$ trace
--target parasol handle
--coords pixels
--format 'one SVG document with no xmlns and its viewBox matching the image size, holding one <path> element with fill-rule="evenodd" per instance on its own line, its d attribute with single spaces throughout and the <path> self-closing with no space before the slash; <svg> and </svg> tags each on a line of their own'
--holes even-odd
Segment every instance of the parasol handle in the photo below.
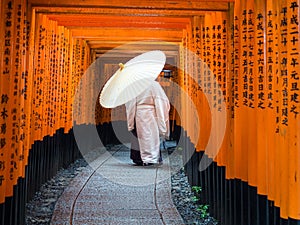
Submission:
<svg viewBox="0 0 300 225">
<path fill-rule="evenodd" d="M 121 72 L 124 68 L 126 66 L 122 63 L 119 63 L 120 70 Z"/>
</svg>

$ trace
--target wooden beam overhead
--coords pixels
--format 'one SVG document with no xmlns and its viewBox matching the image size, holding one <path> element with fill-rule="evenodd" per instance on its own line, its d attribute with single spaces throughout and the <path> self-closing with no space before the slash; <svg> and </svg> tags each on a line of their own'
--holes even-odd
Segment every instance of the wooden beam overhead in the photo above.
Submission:
<svg viewBox="0 0 300 225">
<path fill-rule="evenodd" d="M 178 50 L 166 50 L 162 48 L 157 48 L 153 49 L 149 48 L 148 50 L 144 50 L 132 49 L 121 51 L 105 50 L 99 49 L 93 50 L 93 53 L 99 56 L 102 55 L 103 58 L 112 59 L 116 57 L 123 58 L 131 58 L 143 53 L 147 51 L 158 50 L 158 49 L 162 51 L 166 54 L 167 57 L 174 57 L 178 55 Z M 125 60 L 119 60 L 119 61 L 124 63 L 127 61 Z"/>
<path fill-rule="evenodd" d="M 165 1 L 157 0 L 151 0 L 153 1 L 145 0 L 128 0 L 125 2 L 122 0 L 109 0 L 111 1 L 103 0 L 49 0 L 28 0 L 28 3 L 33 6 L 40 6 L 63 7 L 61 6 L 84 8 L 107 8 L 133 9 L 145 9 L 149 11 L 154 10 L 186 10 L 191 11 L 208 10 L 212 11 L 221 10 L 228 10 L 228 2 L 233 2 L 233 0 L 188 0 L 190 1 L 182 0 L 163 0 Z"/>
<path fill-rule="evenodd" d="M 72 36 L 75 38 L 79 38 L 91 40 L 95 40 L 102 41 L 100 40 L 120 41 L 118 40 L 127 41 L 135 41 L 150 40 L 173 41 L 177 42 L 182 39 L 182 31 L 174 30 L 155 30 L 157 29 L 149 30 L 138 30 L 133 28 L 123 29 L 96 29 L 80 28 L 71 29 Z"/>
<path fill-rule="evenodd" d="M 131 49 L 129 50 L 138 52 L 142 50 L 140 49 L 147 50 L 154 50 L 161 49 L 165 51 L 169 51 L 172 52 L 176 51 L 177 52 L 179 48 L 180 42 L 169 42 L 149 41 L 130 42 L 122 41 L 101 41 L 89 40 L 90 41 L 87 41 L 88 45 L 94 49 L 98 49 L 95 51 L 105 52 L 114 49 L 114 51 L 120 51 L 124 49 L 126 50 Z"/>
<path fill-rule="evenodd" d="M 165 17 L 149 16 L 145 17 L 137 16 L 123 16 L 101 15 L 91 15 L 81 14 L 75 13 L 77 14 L 49 14 L 48 18 L 52 20 L 57 21 L 58 25 L 61 25 L 67 27 L 97 27 L 106 28 L 106 27 L 110 28 L 114 27 L 115 28 L 124 28 L 128 27 L 132 28 L 163 29 L 185 29 L 190 22 L 190 18 L 178 17 Z"/>
<path fill-rule="evenodd" d="M 92 49 L 109 49 L 119 45 L 116 43 L 124 43 L 148 40 L 157 41 L 162 41 L 178 43 L 182 41 L 183 30 L 187 28 L 191 23 L 193 16 L 200 16 L 212 11 L 226 11 L 233 0 L 159 0 L 127 0 L 125 3 L 124 0 L 31 0 L 27 0 L 29 8 L 34 9 L 36 13 L 46 15 L 51 20 L 56 21 L 58 25 L 68 28 L 74 38 L 85 39 Z"/>
<path fill-rule="evenodd" d="M 71 7 L 61 6 L 57 7 L 53 6 L 35 6 L 33 7 L 37 12 L 51 14 L 49 13 L 71 14 L 78 13 L 91 15 L 94 14 L 108 15 L 131 16 L 168 16 L 187 17 L 203 15 L 206 13 L 213 11 L 224 11 L 228 10 L 228 6 L 225 8 L 217 6 L 215 10 L 207 10 L 195 9 L 191 10 L 177 9 L 157 9 L 153 10 L 145 9 L 138 9 L 116 8 L 97 8 L 93 7 L 89 8 L 81 7 Z"/>
</svg>

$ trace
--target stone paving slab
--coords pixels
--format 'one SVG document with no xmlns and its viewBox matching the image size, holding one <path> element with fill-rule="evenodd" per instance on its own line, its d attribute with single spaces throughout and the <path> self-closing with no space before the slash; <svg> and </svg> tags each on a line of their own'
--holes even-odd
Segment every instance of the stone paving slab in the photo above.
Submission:
<svg viewBox="0 0 300 225">
<path fill-rule="evenodd" d="M 97 208 L 97 209 L 93 210 L 89 212 L 83 211 L 79 213 L 76 214 L 74 218 L 75 221 L 82 219 L 94 218 L 98 218 L 99 220 L 99 214 L 101 214 L 101 218 L 105 219 L 109 218 L 112 219 L 121 220 L 125 218 L 128 219 L 146 219 L 156 219 L 160 217 L 159 212 L 155 209 L 119 209 L 115 210 L 113 209 L 109 209 L 105 210 Z M 92 215 L 94 217 L 89 217 Z"/>
<path fill-rule="evenodd" d="M 93 160 L 80 174 L 76 176 L 57 202 L 52 219 L 51 224 L 55 225 L 72 224 L 85 225 L 113 224 L 111 225 L 123 224 L 162 224 L 166 225 L 169 224 L 180 225 L 184 223 L 172 201 L 171 192 L 170 169 L 167 155 L 163 155 L 164 162 L 162 166 L 146 167 L 133 166 L 129 157 L 129 149 L 125 146 L 116 146 L 108 152 L 103 149 L 97 150 L 97 155 L 89 156 Z"/>
<path fill-rule="evenodd" d="M 113 219 L 115 218 L 107 219 L 92 219 L 94 218 L 87 220 L 78 220 L 73 223 L 75 225 L 89 225 L 94 224 L 114 225 L 164 225 L 164 223 L 159 219 L 129 219 L 125 218 L 121 219 Z"/>
</svg>

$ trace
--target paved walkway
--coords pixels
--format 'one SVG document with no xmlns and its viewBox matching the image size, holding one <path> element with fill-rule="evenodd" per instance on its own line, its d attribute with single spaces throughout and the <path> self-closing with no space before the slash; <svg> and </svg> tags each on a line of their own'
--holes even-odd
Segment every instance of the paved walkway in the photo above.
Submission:
<svg viewBox="0 0 300 225">
<path fill-rule="evenodd" d="M 129 148 L 120 144 L 112 147 L 108 152 L 105 148 L 97 150 L 97 157 L 92 156 L 87 160 L 92 162 L 80 174 L 75 177 L 71 184 L 64 192 L 57 202 L 51 224 L 98 225 L 103 224 L 108 225 L 113 224 L 127 225 L 143 224 L 141 225 L 154 224 L 169 224 L 180 225 L 184 223 L 172 201 L 171 194 L 170 170 L 167 153 L 163 151 L 163 157 L 164 161 L 163 165 L 145 167 L 133 166 L 129 157 Z M 90 160 L 94 157 L 96 160 Z"/>
</svg>

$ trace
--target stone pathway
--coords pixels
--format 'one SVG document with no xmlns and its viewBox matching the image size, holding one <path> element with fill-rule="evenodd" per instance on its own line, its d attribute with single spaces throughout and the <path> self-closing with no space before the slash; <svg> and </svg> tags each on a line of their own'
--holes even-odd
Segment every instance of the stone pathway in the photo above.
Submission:
<svg viewBox="0 0 300 225">
<path fill-rule="evenodd" d="M 129 157 L 129 149 L 122 145 L 115 145 L 108 152 L 105 148 L 97 150 L 97 158 L 90 163 L 81 173 L 77 175 L 71 183 L 65 190 L 57 202 L 55 208 L 51 222 L 51 224 L 64 225 L 62 224 L 86 225 L 113 224 L 131 225 L 138 224 L 161 224 L 165 225 L 169 224 L 180 225 L 184 223 L 172 200 L 171 191 L 171 175 L 169 163 L 167 155 L 163 155 L 164 161 L 163 165 L 145 167 L 133 166 Z"/>
</svg>

